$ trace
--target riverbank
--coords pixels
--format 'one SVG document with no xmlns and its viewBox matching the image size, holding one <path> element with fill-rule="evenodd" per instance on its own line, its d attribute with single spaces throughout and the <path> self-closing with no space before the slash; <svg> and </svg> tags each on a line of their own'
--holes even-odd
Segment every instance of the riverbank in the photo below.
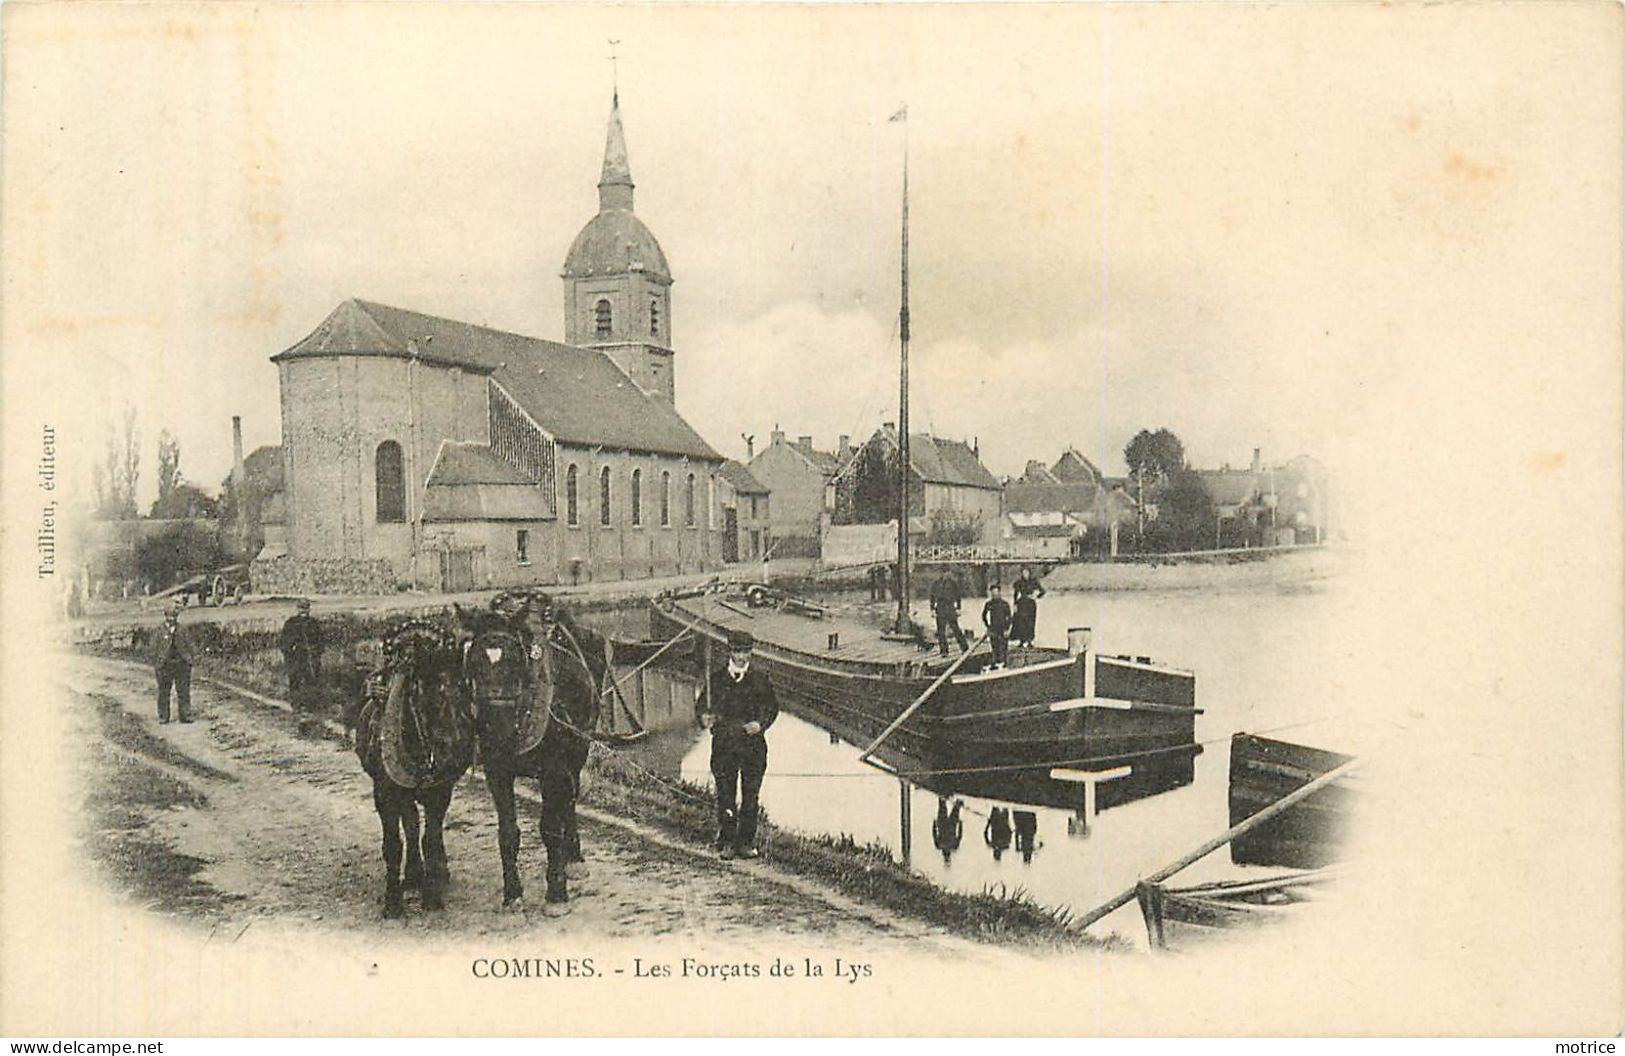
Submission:
<svg viewBox="0 0 1625 1056">
<path fill-rule="evenodd" d="M 1055 567 L 1042 578 L 1046 590 L 1073 591 L 1274 591 L 1311 588 L 1316 584 L 1345 574 L 1360 558 L 1356 552 L 1343 548 L 1319 547 L 1300 550 L 1232 551 L 1208 555 L 1194 554 L 1165 559 L 1148 558 L 1131 562 L 1066 564 Z"/>
<path fill-rule="evenodd" d="M 1092 948 L 1112 946 L 1069 927 L 1070 913 L 1049 910 L 1033 901 L 1023 890 L 989 890 L 973 894 L 947 892 L 896 862 L 887 847 L 859 842 L 848 836 L 808 836 L 777 826 L 769 815 L 763 819 L 765 858 L 748 866 L 782 882 L 829 892 L 871 916 L 894 917 L 965 939 L 1051 949 Z M 678 850 L 708 864 L 716 859 L 709 846 L 715 818 L 708 788 L 662 776 L 627 753 L 596 744 L 584 776 L 583 808 L 599 823 L 619 828 L 622 839 L 658 843 L 662 855 Z M 280 662 L 273 634 L 254 628 L 209 626 L 194 678 L 264 706 L 287 710 Z M 341 655 L 353 654 L 355 644 L 375 636 L 398 614 L 329 616 L 330 641 Z M 81 652 L 124 661 L 140 661 L 142 651 L 136 635 L 110 636 Z M 354 671 L 327 664 L 325 698 L 330 702 L 346 700 L 354 691 Z M 340 709 L 333 705 L 323 719 L 326 738 L 340 744 L 346 733 Z"/>
</svg>

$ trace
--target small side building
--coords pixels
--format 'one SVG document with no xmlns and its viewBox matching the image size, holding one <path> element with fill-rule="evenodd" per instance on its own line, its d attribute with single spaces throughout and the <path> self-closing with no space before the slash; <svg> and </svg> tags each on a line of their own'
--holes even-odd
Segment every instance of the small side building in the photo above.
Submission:
<svg viewBox="0 0 1625 1056">
<path fill-rule="evenodd" d="M 816 450 L 811 435 L 802 435 L 792 443 L 782 430 L 774 429 L 768 446 L 751 458 L 747 467 L 751 476 L 771 493 L 774 510 L 773 519 L 777 544 L 773 552 L 776 557 L 820 557 L 823 531 L 836 509 L 836 487 L 847 457 L 847 437 L 842 437 L 835 452 Z"/>
<path fill-rule="evenodd" d="M 773 555 L 773 537 L 771 529 L 770 492 L 741 462 L 731 459 L 723 463 L 718 473 L 718 481 L 722 515 L 721 551 L 723 562 L 759 561 Z"/>
</svg>

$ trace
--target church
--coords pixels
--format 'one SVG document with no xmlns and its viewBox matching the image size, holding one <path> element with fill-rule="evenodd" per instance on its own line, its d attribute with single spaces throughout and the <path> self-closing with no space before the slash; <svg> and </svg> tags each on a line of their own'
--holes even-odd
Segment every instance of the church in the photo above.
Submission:
<svg viewBox="0 0 1625 1056">
<path fill-rule="evenodd" d="M 660 244 L 633 211 L 634 188 L 617 98 L 612 101 L 596 213 L 573 241 L 563 263 L 564 344 L 354 299 L 339 304 L 306 338 L 274 356 L 280 384 L 282 487 L 264 507 L 266 545 L 251 567 L 256 592 L 374 593 L 403 588 L 454 591 L 536 584 L 569 584 L 707 572 L 721 565 L 718 477 L 724 459 L 678 414 L 670 303 L 672 276 Z"/>
</svg>

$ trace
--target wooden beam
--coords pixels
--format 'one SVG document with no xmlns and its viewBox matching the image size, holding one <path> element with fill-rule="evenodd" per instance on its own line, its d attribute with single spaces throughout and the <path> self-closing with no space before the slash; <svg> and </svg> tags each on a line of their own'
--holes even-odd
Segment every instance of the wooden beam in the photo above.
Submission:
<svg viewBox="0 0 1625 1056">
<path fill-rule="evenodd" d="M 1149 884 L 1159 884 L 1184 868 L 1241 835 L 1280 814 L 1322 788 L 1346 777 L 1361 764 L 1362 760 L 1354 759 L 1324 774 L 1226 830 L 1180 858 L 1140 881 Z M 1076 927 L 1082 930 L 1136 897 L 1137 883 L 1079 918 Z"/>
<path fill-rule="evenodd" d="M 953 674 L 965 661 L 989 637 L 986 631 L 936 678 L 934 682 L 884 729 L 865 749 L 860 756 L 860 761 L 867 761 L 879 745 L 889 738 L 901 724 L 925 703 Z"/>
</svg>

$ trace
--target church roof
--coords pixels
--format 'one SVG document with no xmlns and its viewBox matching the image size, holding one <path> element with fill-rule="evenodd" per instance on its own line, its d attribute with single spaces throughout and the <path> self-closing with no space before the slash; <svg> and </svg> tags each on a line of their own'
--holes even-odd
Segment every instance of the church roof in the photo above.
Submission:
<svg viewBox="0 0 1625 1056">
<path fill-rule="evenodd" d="M 445 442 L 441 447 L 428 479 L 424 495 L 424 520 L 431 521 L 543 520 L 555 516 L 548 497 L 541 489 L 484 445 Z"/>
<path fill-rule="evenodd" d="M 669 267 L 658 241 L 633 211 L 633 184 L 617 98 L 613 100 L 606 138 L 605 153 L 599 184 L 600 210 L 579 233 L 567 253 L 560 276 L 574 279 L 639 272 L 670 284 L 671 278 Z"/>
<path fill-rule="evenodd" d="M 565 278 L 579 278 L 640 272 L 670 283 L 671 275 L 664 253 L 654 236 L 643 222 L 629 210 L 612 209 L 599 212 L 580 232 L 569 249 L 560 275 Z"/>
<path fill-rule="evenodd" d="M 274 357 L 273 361 L 346 355 L 412 358 L 434 365 L 451 366 L 489 375 L 548 433 L 561 442 L 625 450 L 663 453 L 719 462 L 723 460 L 665 400 L 644 393 L 603 353 L 351 298 L 339 305 L 313 333 Z"/>
<path fill-rule="evenodd" d="M 429 486 L 480 485 L 516 485 L 535 486 L 524 475 L 497 455 L 487 445 L 451 442 L 442 445 L 427 482 Z"/>
</svg>

